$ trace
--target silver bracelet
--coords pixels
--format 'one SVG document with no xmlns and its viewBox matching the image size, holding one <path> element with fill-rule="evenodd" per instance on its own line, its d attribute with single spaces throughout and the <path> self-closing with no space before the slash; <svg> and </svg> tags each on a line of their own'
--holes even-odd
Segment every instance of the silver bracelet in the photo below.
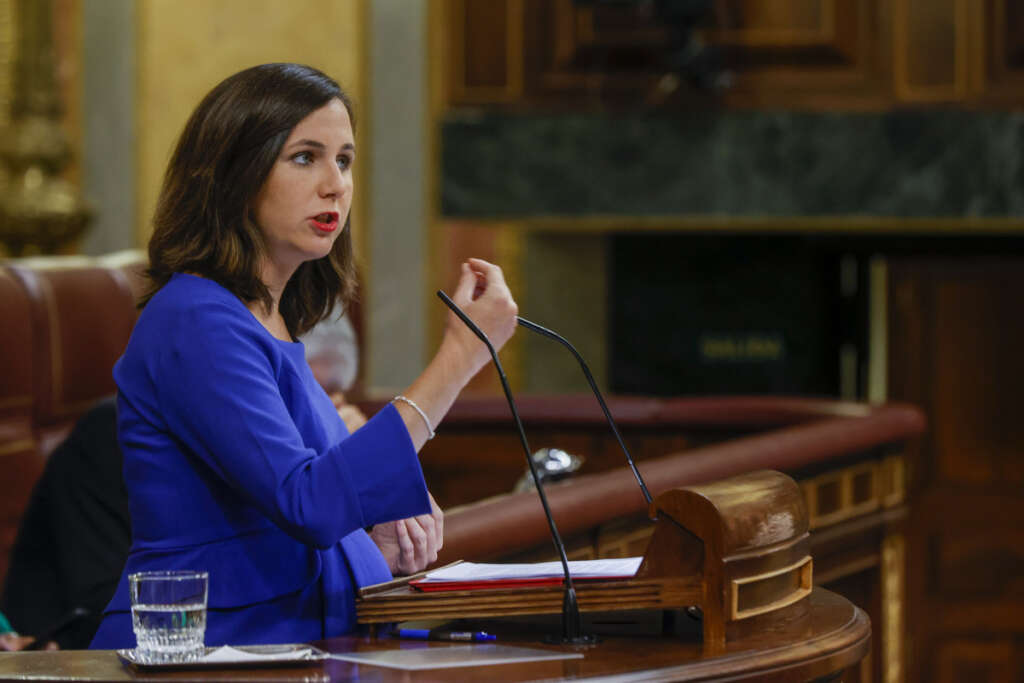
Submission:
<svg viewBox="0 0 1024 683">
<path fill-rule="evenodd" d="M 422 419 L 427 429 L 429 435 L 427 440 L 434 439 L 435 433 L 425 412 L 412 400 L 402 395 L 397 395 L 392 400 L 392 402 L 401 401 L 407 404 L 417 412 Z"/>
</svg>

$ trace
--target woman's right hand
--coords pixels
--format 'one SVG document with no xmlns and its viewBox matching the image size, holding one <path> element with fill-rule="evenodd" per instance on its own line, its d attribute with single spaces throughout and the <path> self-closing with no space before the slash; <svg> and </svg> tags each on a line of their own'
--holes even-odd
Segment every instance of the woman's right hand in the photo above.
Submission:
<svg viewBox="0 0 1024 683">
<path fill-rule="evenodd" d="M 463 264 L 460 279 L 452 299 L 486 335 L 496 350 L 500 350 L 515 331 L 518 308 L 505 281 L 500 267 L 480 259 L 472 258 Z M 485 345 L 453 312 L 448 313 L 445 337 L 455 342 L 471 360 L 471 374 L 474 374 L 490 360 L 490 355 Z"/>
<path fill-rule="evenodd" d="M 486 346 L 454 313 L 449 312 L 441 347 L 426 369 L 402 395 L 405 400 L 393 403 L 407 427 L 415 449 L 419 451 L 430 435 L 430 430 L 436 428 L 464 386 L 491 358 Z M 518 308 L 506 284 L 500 268 L 483 260 L 472 258 L 463 264 L 459 282 L 452 296 L 453 300 L 486 335 L 496 351 L 501 349 L 516 329 Z M 408 405 L 406 401 L 413 401 L 423 414 Z"/>
</svg>

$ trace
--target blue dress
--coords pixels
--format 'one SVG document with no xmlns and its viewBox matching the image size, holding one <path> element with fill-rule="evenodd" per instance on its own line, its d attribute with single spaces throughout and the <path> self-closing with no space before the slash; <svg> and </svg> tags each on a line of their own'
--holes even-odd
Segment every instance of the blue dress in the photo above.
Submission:
<svg viewBox="0 0 1024 683">
<path fill-rule="evenodd" d="M 210 572 L 206 645 L 304 642 L 351 632 L 355 626 L 354 595 L 357 587 L 391 579 L 385 560 L 363 529 L 371 525 L 429 512 L 429 501 L 419 462 L 403 420 L 390 404 L 351 436 L 305 361 L 303 344 L 279 341 L 266 330 L 236 296 L 211 280 L 176 273 L 145 307 L 113 375 L 118 387 L 118 425 L 131 511 L 132 547 L 117 589 L 91 647 L 108 649 L 134 647 L 127 576 L 136 571 L 182 569 Z"/>
</svg>

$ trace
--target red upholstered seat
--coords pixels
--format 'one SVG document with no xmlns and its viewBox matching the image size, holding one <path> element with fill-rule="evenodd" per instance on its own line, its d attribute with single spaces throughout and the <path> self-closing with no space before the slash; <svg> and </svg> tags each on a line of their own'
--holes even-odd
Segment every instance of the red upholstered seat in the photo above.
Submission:
<svg viewBox="0 0 1024 683">
<path fill-rule="evenodd" d="M 6 573 L 8 557 L 24 507 L 49 453 L 65 437 L 77 418 L 99 399 L 115 392 L 111 369 L 128 340 L 137 315 L 135 301 L 142 284 L 140 273 L 144 262 L 142 252 L 127 252 L 109 258 L 51 257 L 10 261 L 0 266 L 0 349 L 0 461 L 4 469 L 0 482 L 0 577 Z"/>
</svg>

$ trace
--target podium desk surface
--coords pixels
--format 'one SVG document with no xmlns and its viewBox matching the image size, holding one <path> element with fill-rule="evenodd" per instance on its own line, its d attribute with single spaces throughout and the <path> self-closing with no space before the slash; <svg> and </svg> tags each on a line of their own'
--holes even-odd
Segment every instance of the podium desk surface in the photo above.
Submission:
<svg viewBox="0 0 1024 683">
<path fill-rule="evenodd" d="M 331 660 L 309 666 L 271 668 L 158 671 L 136 670 L 122 663 L 114 651 L 71 651 L 0 653 L 0 680 L 87 681 L 350 681 L 413 682 L 440 681 L 534 681 L 575 680 L 654 681 L 814 681 L 854 665 L 869 651 L 870 624 L 865 614 L 846 599 L 817 587 L 810 595 L 807 618 L 729 642 L 720 653 L 705 652 L 699 641 L 676 637 L 603 637 L 599 645 L 575 647 L 542 644 L 538 636 L 528 639 L 499 636 L 501 644 L 548 650 L 582 652 L 584 658 L 410 671 Z M 334 653 L 368 652 L 411 644 L 389 638 L 339 637 L 317 643 L 322 649 Z M 452 647 L 450 643 L 415 643 L 420 647 Z"/>
</svg>

